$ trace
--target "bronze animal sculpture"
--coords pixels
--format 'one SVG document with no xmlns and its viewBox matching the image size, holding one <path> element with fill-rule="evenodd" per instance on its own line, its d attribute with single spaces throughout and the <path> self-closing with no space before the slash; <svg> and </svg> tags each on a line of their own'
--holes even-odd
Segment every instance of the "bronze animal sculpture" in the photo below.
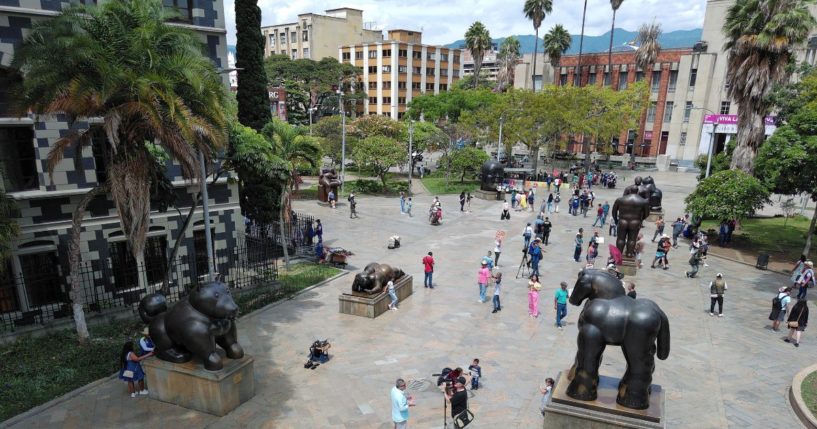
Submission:
<svg viewBox="0 0 817 429">
<path fill-rule="evenodd" d="M 322 172 L 319 178 L 319 200 L 327 203 L 330 190 L 335 193 L 336 199 L 338 196 L 338 188 L 341 184 L 335 169 L 330 169 Z"/>
<path fill-rule="evenodd" d="M 490 191 L 497 192 L 497 186 L 501 185 L 504 179 L 504 168 L 501 163 L 495 160 L 489 160 L 482 165 L 481 172 L 481 182 L 480 189 L 484 191 Z"/>
<path fill-rule="evenodd" d="M 635 246 L 642 223 L 650 214 L 649 202 L 637 194 L 638 189 L 634 184 L 625 188 L 623 196 L 615 200 L 611 213 L 613 220 L 617 226 L 616 246 L 623 255 L 631 258 L 635 256 Z"/>
<path fill-rule="evenodd" d="M 389 281 L 395 281 L 404 275 L 403 271 L 386 264 L 374 263 L 370 263 L 364 268 L 363 272 L 356 274 L 352 287 L 353 292 L 372 294 L 380 293 Z"/>
<path fill-rule="evenodd" d="M 216 349 L 216 344 L 225 350 L 227 358 L 240 360 L 244 355 L 244 351 L 238 343 L 235 319 L 238 313 L 238 307 L 233 299 L 227 286 L 223 283 L 215 281 L 203 284 L 191 290 L 188 296 L 182 299 L 168 310 L 165 296 L 156 293 L 145 296 L 139 303 L 139 313 L 142 320 L 149 325 L 150 336 L 154 343 L 156 354 L 159 359 L 175 363 L 189 362 L 195 356 L 203 361 L 205 369 L 213 372 L 223 368 L 223 359 Z"/>
<path fill-rule="evenodd" d="M 651 210 L 656 211 L 662 211 L 662 192 L 655 184 L 654 180 L 651 176 L 647 176 L 642 180 L 642 184 L 647 190 L 649 194 L 649 203 Z"/>
<path fill-rule="evenodd" d="M 591 401 L 596 399 L 599 379 L 599 369 L 606 344 L 621 346 L 627 364 L 625 374 L 620 380 L 616 402 L 620 405 L 635 409 L 648 409 L 652 378 L 655 367 L 654 357 L 664 360 L 668 357 L 670 349 L 670 326 L 666 315 L 653 301 L 645 299 L 633 299 L 627 296 L 620 280 L 604 270 L 589 269 L 580 272 L 569 300 L 571 304 L 578 306 L 587 299 L 578 321 L 578 349 L 574 364 L 567 377 L 571 381 L 565 393 L 574 399 Z"/>
</svg>

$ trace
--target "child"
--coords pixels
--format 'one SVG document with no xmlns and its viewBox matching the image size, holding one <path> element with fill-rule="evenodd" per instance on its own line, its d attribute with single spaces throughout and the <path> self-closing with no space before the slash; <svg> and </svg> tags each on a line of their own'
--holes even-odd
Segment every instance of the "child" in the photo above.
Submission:
<svg viewBox="0 0 817 429">
<path fill-rule="evenodd" d="M 475 390 L 479 388 L 479 381 L 481 377 L 481 368 L 479 364 L 479 359 L 475 358 L 472 363 L 468 368 L 471 374 L 472 378 L 471 382 L 472 386 L 472 390 Z"/>
<path fill-rule="evenodd" d="M 543 395 L 543 396 L 540 408 L 541 413 L 544 415 L 545 411 L 545 406 L 552 393 L 555 382 L 552 378 L 546 378 L 545 382 L 545 386 L 540 386 L 540 391 Z"/>
<path fill-rule="evenodd" d="M 154 352 L 150 352 L 142 356 L 137 356 L 134 350 L 132 341 L 127 341 L 123 346 L 120 356 L 120 371 L 119 378 L 128 383 L 128 390 L 131 398 L 135 398 L 137 394 L 142 395 L 147 395 L 149 391 L 145 388 L 144 381 L 145 375 L 140 363 L 140 361 L 152 356 Z M 139 389 L 137 393 L 136 386 L 137 381 Z"/>
<path fill-rule="evenodd" d="M 412 217 L 411 211 L 412 205 L 412 199 L 410 196 L 406 204 L 406 213 L 410 216 L 408 217 Z"/>
<path fill-rule="evenodd" d="M 389 305 L 389 309 L 392 310 L 397 310 L 398 299 L 396 295 L 393 281 L 390 280 L 387 284 L 387 292 L 390 297 L 392 301 Z"/>
<path fill-rule="evenodd" d="M 502 277 L 502 272 L 497 272 L 494 276 L 495 281 L 494 288 L 493 300 L 494 308 L 492 313 L 497 313 L 495 312 L 501 311 L 500 298 L 500 293 Z"/>
</svg>

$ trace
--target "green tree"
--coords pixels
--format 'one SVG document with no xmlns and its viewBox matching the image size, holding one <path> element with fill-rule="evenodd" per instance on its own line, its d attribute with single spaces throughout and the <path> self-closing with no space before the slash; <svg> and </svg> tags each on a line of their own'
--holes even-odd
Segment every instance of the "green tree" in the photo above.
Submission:
<svg viewBox="0 0 817 429">
<path fill-rule="evenodd" d="M 516 66 L 519 62 L 521 57 L 521 46 L 519 41 L 515 36 L 511 36 L 504 39 L 500 47 L 497 57 L 497 62 L 499 66 L 498 81 L 497 86 L 499 91 L 503 91 L 514 86 L 514 75 Z"/>
<path fill-rule="evenodd" d="M 49 153 L 48 170 L 53 171 L 67 149 L 89 144 L 91 133 L 98 129 L 106 132 L 105 158 L 111 160 L 107 167 L 108 183 L 100 184 L 84 195 L 74 211 L 69 250 L 70 273 L 78 273 L 81 223 L 87 203 L 110 190 L 132 253 L 137 260 L 141 258 L 149 222 L 152 179 L 155 175 L 153 158 L 147 142 L 154 141 L 180 166 L 184 177 L 200 180 L 197 152 L 210 158 L 212 149 L 222 147 L 226 139 L 224 110 L 225 94 L 221 79 L 208 58 L 204 57 L 198 35 L 184 28 L 163 24 L 170 16 L 159 0 L 136 1 L 110 1 L 98 7 L 71 6 L 54 18 L 36 24 L 15 55 L 13 66 L 25 74 L 18 97 L 21 107 L 40 114 L 64 114 L 69 118 L 102 118 L 102 123 L 92 125 L 90 130 L 69 133 L 57 141 Z M 80 343 L 86 343 L 89 337 L 83 311 L 80 276 L 72 274 L 70 295 Z M 54 67 L 54 58 L 59 58 L 60 67 Z"/>
<path fill-rule="evenodd" d="M 18 217 L 18 210 L 13 198 L 7 195 L 4 191 L 0 190 L 0 261 L 5 261 L 10 255 L 12 249 L 11 245 L 19 234 L 19 226 L 15 219 Z M 0 264 L 0 275 L 6 268 L 6 264 Z"/>
<path fill-rule="evenodd" d="M 613 16 L 612 20 L 611 29 L 610 39 L 608 51 L 608 70 L 610 74 L 612 84 L 612 50 L 614 38 L 616 14 L 618 10 L 623 2 L 623 0 L 610 0 L 612 11 L 613 9 Z"/>
<path fill-rule="evenodd" d="M 526 17 L 531 20 L 535 31 L 535 45 L 533 59 L 532 84 L 535 93 L 535 80 L 538 49 L 539 33 L 539 29 L 547 14 L 552 13 L 552 0 L 525 0 L 523 7 L 523 11 Z"/>
<path fill-rule="evenodd" d="M 693 192 L 687 196 L 685 200 L 687 211 L 707 219 L 713 219 L 719 221 L 725 221 L 735 219 L 739 220 L 748 217 L 768 203 L 769 191 L 758 179 L 739 170 L 727 170 L 716 173 L 701 181 Z"/>
<path fill-rule="evenodd" d="M 443 131 L 433 123 L 423 121 L 415 122 L 413 124 L 412 150 L 421 153 L 427 151 L 436 151 L 447 143 L 448 139 Z M 405 124 L 404 128 L 405 132 L 400 136 L 399 141 L 409 142 L 408 130 L 409 126 Z"/>
<path fill-rule="evenodd" d="M 460 175 L 460 182 L 463 183 L 466 174 L 470 172 L 473 173 L 480 171 L 481 166 L 491 158 L 488 155 L 484 150 L 471 146 L 466 146 L 461 148 L 453 150 L 450 155 L 450 162 L 443 161 L 442 164 L 453 173 Z"/>
<path fill-rule="evenodd" d="M 384 189 L 387 188 L 386 176 L 390 168 L 398 165 L 405 161 L 407 157 L 406 148 L 394 139 L 383 135 L 372 135 L 361 140 L 356 146 L 352 153 L 352 157 L 356 163 L 373 170 L 374 174 L 380 178 Z"/>
<path fill-rule="evenodd" d="M 267 79 L 263 65 L 263 56 L 265 41 L 260 29 L 261 21 L 261 10 L 257 4 L 257 0 L 235 0 L 236 26 L 236 62 L 238 87 L 236 96 L 238 103 L 238 118 L 241 123 L 258 131 L 271 119 L 267 83 Z"/>
<path fill-rule="evenodd" d="M 551 64 L 554 68 L 558 66 L 561 57 L 570 47 L 572 40 L 570 33 L 560 24 L 556 24 L 544 37 L 544 47 L 545 51 L 548 55 Z"/>
<path fill-rule="evenodd" d="M 489 31 L 480 21 L 475 21 L 469 28 L 465 34 L 465 43 L 467 48 L 471 53 L 474 63 L 474 88 L 477 88 L 481 68 L 483 60 L 484 53 L 492 48 L 492 40 Z"/>
<path fill-rule="evenodd" d="M 729 7 L 723 28 L 726 37 L 727 65 L 726 82 L 728 86 L 727 95 L 738 104 L 738 119 L 737 146 L 734 153 L 731 166 L 749 173 L 753 171 L 755 155 L 765 138 L 764 118 L 772 107 L 769 95 L 774 85 L 789 79 L 787 65 L 795 58 L 794 50 L 805 41 L 817 22 L 809 10 L 812 0 L 746 0 L 735 2 Z"/>
<path fill-rule="evenodd" d="M 700 171 L 697 177 L 697 181 L 704 180 L 706 173 L 707 165 L 709 162 L 710 170 L 710 174 L 730 169 L 730 165 L 735 146 L 735 140 L 730 140 L 726 146 L 725 150 L 713 155 L 712 154 L 711 163 L 709 161 L 708 154 L 701 154 L 695 161 L 695 165 Z"/>
<path fill-rule="evenodd" d="M 330 159 L 333 166 L 340 164 L 342 155 L 342 117 L 338 115 L 333 116 L 328 116 L 323 118 L 315 124 L 313 132 L 315 136 L 320 138 L 320 145 L 322 154 Z M 346 139 L 347 151 L 353 146 L 356 139 L 348 130 L 347 124 L 347 135 Z"/>
<path fill-rule="evenodd" d="M 643 70 L 646 76 L 647 84 L 651 84 L 652 74 L 648 71 L 652 70 L 652 65 L 656 62 L 661 49 L 660 44 L 658 40 L 662 32 L 661 25 L 654 22 L 650 24 L 642 24 L 638 31 L 635 41 L 637 46 L 635 62 L 637 66 Z"/>
<path fill-rule="evenodd" d="M 349 131 L 356 137 L 363 139 L 375 136 L 384 136 L 393 139 L 398 139 L 405 134 L 405 127 L 404 123 L 397 121 L 385 116 L 379 115 L 367 115 L 359 118 L 352 122 Z"/>
</svg>

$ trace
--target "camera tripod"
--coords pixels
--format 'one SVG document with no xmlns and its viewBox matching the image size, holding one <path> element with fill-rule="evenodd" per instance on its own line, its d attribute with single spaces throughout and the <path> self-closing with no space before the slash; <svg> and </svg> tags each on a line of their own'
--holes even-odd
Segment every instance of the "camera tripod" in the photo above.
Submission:
<svg viewBox="0 0 817 429">
<path fill-rule="evenodd" d="M 523 253 L 523 257 L 521 261 L 516 275 L 516 279 L 520 278 L 520 276 L 526 278 L 530 276 L 531 272 L 530 267 L 530 263 L 528 259 L 527 249 Z"/>
</svg>

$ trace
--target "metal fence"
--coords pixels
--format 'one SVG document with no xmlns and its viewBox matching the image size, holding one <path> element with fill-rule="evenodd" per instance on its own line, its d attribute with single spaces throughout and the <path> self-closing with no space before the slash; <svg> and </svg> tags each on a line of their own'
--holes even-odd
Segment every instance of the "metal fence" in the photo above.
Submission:
<svg viewBox="0 0 817 429">
<path fill-rule="evenodd" d="M 73 313 L 69 297 L 70 283 L 69 268 L 60 266 L 56 260 L 42 262 L 38 269 L 29 269 L 17 276 L 11 275 L 7 269 L 0 281 L 0 332 L 11 331 L 32 325 L 45 324 L 55 320 L 70 317 Z M 81 281 L 80 291 L 87 313 L 101 313 L 115 309 L 135 309 L 142 297 L 162 289 L 167 261 L 149 264 L 114 264 L 110 258 L 81 263 L 78 275 Z M 218 279 L 225 282 L 231 289 L 242 289 L 272 286 L 277 278 L 277 260 L 282 253 L 272 240 L 246 237 L 232 251 L 222 252 L 214 258 Z M 174 302 L 186 295 L 188 290 L 206 279 L 206 264 L 201 264 L 194 255 L 177 258 L 170 263 L 169 274 L 168 302 Z"/>
<path fill-rule="evenodd" d="M 280 256 L 283 256 L 283 244 L 287 243 L 290 256 L 310 256 L 314 255 L 314 246 L 317 241 L 314 232 L 316 219 L 311 216 L 293 212 L 290 218 L 290 222 L 287 228 L 290 237 L 286 240 L 281 232 L 280 223 L 276 222 L 266 224 L 250 222 L 246 226 L 247 240 L 251 239 L 269 241 L 273 244 L 275 251 L 280 252 Z"/>
</svg>

